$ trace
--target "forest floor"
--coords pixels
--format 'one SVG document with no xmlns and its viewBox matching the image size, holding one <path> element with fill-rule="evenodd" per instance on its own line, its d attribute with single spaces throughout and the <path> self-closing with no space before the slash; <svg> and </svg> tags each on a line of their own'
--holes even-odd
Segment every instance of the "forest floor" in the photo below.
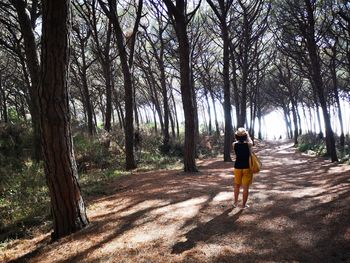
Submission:
<svg viewBox="0 0 350 263">
<path fill-rule="evenodd" d="M 87 201 L 90 225 L 81 231 L 55 242 L 50 242 L 50 233 L 37 231 L 33 236 L 13 241 L 0 251 L 0 262 L 29 262 L 199 262 L 350 262 L 350 165 L 332 164 L 329 160 L 308 156 L 297 151 L 290 142 L 284 141 L 260 142 L 256 150 L 263 161 L 263 170 L 254 179 L 248 202 L 250 207 L 244 210 L 233 207 L 233 184 L 232 163 L 226 163 L 217 158 L 198 161 L 200 173 L 186 174 L 178 170 L 163 170 L 151 172 L 139 172 L 119 178 L 107 188 L 108 195 Z"/>
</svg>

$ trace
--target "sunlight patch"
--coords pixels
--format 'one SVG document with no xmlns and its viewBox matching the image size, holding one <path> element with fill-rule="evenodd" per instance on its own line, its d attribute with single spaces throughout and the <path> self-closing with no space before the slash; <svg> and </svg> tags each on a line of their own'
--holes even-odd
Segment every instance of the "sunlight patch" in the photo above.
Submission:
<svg viewBox="0 0 350 263">
<path fill-rule="evenodd" d="M 134 206 L 133 205 L 133 209 L 141 210 L 146 209 L 151 207 L 153 208 L 159 206 L 161 206 L 169 204 L 169 201 L 167 201 L 160 199 L 154 199 L 152 200 L 146 200 Z"/>
<path fill-rule="evenodd" d="M 233 176 L 233 171 L 228 171 L 230 172 L 223 172 L 218 175 L 219 177 L 227 179 L 228 178 L 232 178 Z"/>
<path fill-rule="evenodd" d="M 350 171 L 350 166 L 348 165 L 337 165 L 339 166 L 331 167 L 329 168 L 327 172 L 327 173 L 332 174 L 337 173 L 341 173 L 345 172 Z"/>
<path fill-rule="evenodd" d="M 157 216 L 163 216 L 162 220 L 166 221 L 170 219 L 173 219 L 179 217 L 184 217 L 189 218 L 195 216 L 198 212 L 201 207 L 201 204 L 207 201 L 209 197 L 207 195 L 205 196 L 198 197 L 196 198 L 192 198 L 188 200 L 174 204 L 170 204 L 166 206 L 156 209 L 153 210 L 150 214 L 150 215 Z"/>
<path fill-rule="evenodd" d="M 221 201 L 228 200 L 232 199 L 233 194 L 234 193 L 230 192 L 224 191 L 226 192 L 221 192 L 216 195 L 213 199 L 213 202 L 217 202 Z"/>
</svg>

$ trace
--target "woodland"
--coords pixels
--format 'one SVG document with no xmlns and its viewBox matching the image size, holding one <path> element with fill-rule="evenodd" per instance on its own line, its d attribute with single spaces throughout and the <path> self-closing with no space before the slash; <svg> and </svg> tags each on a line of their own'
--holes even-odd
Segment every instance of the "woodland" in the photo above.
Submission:
<svg viewBox="0 0 350 263">
<path fill-rule="evenodd" d="M 102 197 L 116 194 L 138 178 L 152 176 L 154 181 L 136 197 L 150 194 L 157 183 L 163 188 L 168 179 L 201 183 L 201 175 L 209 187 L 214 169 L 227 174 L 234 160 L 232 149 L 235 130 L 239 127 L 246 127 L 265 163 L 269 161 L 269 152 L 286 147 L 291 165 L 294 157 L 303 158 L 300 152 L 320 158 L 331 167 L 342 167 L 341 188 L 347 199 L 349 191 L 343 185 L 348 183 L 350 156 L 350 73 L 350 3 L 345 0 L 192 0 L 75 0 L 50 1 L 46 0 L 1 0 L 0 5 L 0 250 L 6 251 L 13 240 L 35 236 L 33 228 L 50 234 L 45 242 L 59 241 L 94 225 L 93 204 Z M 274 142 L 266 141 L 270 126 L 284 127 Z M 280 122 L 263 124 L 265 116 L 278 111 L 283 117 Z M 232 258 L 222 261 L 218 258 L 209 262 L 234 262 Z M 301 262 L 314 258 L 287 258 Z M 348 260 L 347 255 L 342 252 L 338 260 Z M 81 262 L 82 258 L 78 257 L 68 262 Z M 154 258 L 144 262 L 164 262 Z M 174 169 L 179 179 L 173 179 Z M 319 169 L 317 165 L 312 165 L 310 169 Z M 193 262 L 206 262 L 201 258 Z M 212 164 L 213 159 L 221 165 Z M 87 262 L 110 262 L 92 260 Z"/>
</svg>

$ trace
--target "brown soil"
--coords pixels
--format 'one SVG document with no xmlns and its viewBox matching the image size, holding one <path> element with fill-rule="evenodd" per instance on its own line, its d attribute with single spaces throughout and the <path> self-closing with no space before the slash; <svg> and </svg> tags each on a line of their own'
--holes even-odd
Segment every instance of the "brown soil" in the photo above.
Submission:
<svg viewBox="0 0 350 263">
<path fill-rule="evenodd" d="M 198 162 L 200 172 L 195 174 L 185 174 L 178 170 L 166 170 L 134 174 L 117 180 L 111 187 L 112 194 L 97 200 L 89 201 L 88 215 L 91 222 L 88 228 L 51 244 L 49 233 L 36 234 L 33 238 L 17 240 L 0 251 L 0 261 L 31 262 L 197 262 L 350 262 L 350 166 L 333 164 L 327 160 L 304 155 L 296 151 L 290 142 L 275 141 L 260 144 L 257 151 L 263 162 L 263 170 L 255 176 L 248 201 L 250 208 L 243 210 L 233 207 L 233 186 L 232 163 L 225 163 L 220 159 L 210 159 Z"/>
</svg>

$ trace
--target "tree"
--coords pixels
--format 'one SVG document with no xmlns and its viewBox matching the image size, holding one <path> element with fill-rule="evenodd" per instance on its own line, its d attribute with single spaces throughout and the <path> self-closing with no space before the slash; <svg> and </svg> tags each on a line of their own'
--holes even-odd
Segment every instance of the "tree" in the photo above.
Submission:
<svg viewBox="0 0 350 263">
<path fill-rule="evenodd" d="M 124 80 L 125 98 L 125 138 L 126 160 L 126 169 L 132 169 L 136 168 L 136 164 L 134 156 L 134 128 L 133 124 L 134 120 L 133 114 L 134 108 L 134 96 L 132 74 L 131 69 L 133 64 L 134 52 L 134 48 L 136 40 L 136 36 L 141 18 L 142 12 L 143 1 L 141 0 L 139 2 L 136 13 L 136 18 L 133 29 L 130 36 L 126 40 L 117 13 L 117 5 L 115 0 L 108 0 L 108 5 L 101 0 L 98 0 L 101 7 L 113 25 L 116 36 L 123 75 Z M 129 54 L 127 51 L 127 45 L 129 48 Z"/>
<path fill-rule="evenodd" d="M 214 5 L 213 1 L 207 0 L 207 1 L 218 18 L 221 31 L 221 35 L 223 43 L 223 73 L 224 85 L 223 89 L 224 93 L 224 112 L 225 124 L 224 147 L 224 161 L 228 162 L 232 161 L 231 157 L 232 131 L 231 106 L 230 97 L 230 69 L 229 46 L 230 40 L 228 27 L 229 27 L 227 20 L 230 8 L 234 0 L 222 0 L 218 1 L 218 6 Z"/>
<path fill-rule="evenodd" d="M 170 0 L 163 0 L 167 8 L 168 14 L 174 27 L 179 45 L 178 50 L 180 62 L 180 87 L 185 119 L 185 134 L 184 157 L 184 172 L 198 172 L 195 161 L 195 131 L 195 123 L 193 95 L 194 90 L 191 83 L 190 46 L 187 31 L 187 26 L 191 19 L 195 14 L 199 7 L 200 3 L 198 5 L 191 13 L 187 14 L 187 1 L 181 0 L 176 1 L 176 5 Z"/>
<path fill-rule="evenodd" d="M 267 27 L 267 19 L 270 9 L 265 0 L 257 0 L 249 1 L 237 0 L 238 4 L 233 7 L 231 20 L 235 20 L 232 32 L 232 38 L 236 41 L 231 46 L 233 53 L 231 59 L 235 59 L 235 69 L 240 72 L 239 79 L 240 83 L 234 84 L 234 85 L 240 86 L 239 95 L 234 94 L 235 98 L 239 97 L 239 103 L 236 107 L 237 117 L 237 127 L 244 127 L 247 123 L 247 109 L 249 93 L 254 94 L 254 78 L 256 81 L 256 66 L 259 62 L 260 56 L 259 58 L 262 42 L 266 42 L 266 39 L 262 40 Z M 252 110 L 253 106 L 254 105 L 250 105 Z M 233 75 L 237 74 L 233 71 Z"/>
<path fill-rule="evenodd" d="M 327 153 L 333 162 L 338 160 L 336 151 L 334 134 L 331 125 L 331 118 L 328 109 L 324 81 L 322 74 L 322 61 L 319 43 L 323 36 L 324 28 L 327 24 L 326 18 L 328 10 L 323 2 L 319 2 L 308 0 L 293 1 L 295 2 L 282 1 L 277 5 L 276 16 L 280 34 L 278 41 L 281 50 L 286 55 L 290 57 L 302 68 L 307 71 L 307 75 L 314 90 L 323 113 L 323 118 L 326 134 L 326 143 Z M 316 17 L 316 12 L 320 13 Z M 322 22 L 318 20 L 323 19 Z"/>
<path fill-rule="evenodd" d="M 168 91 L 166 83 L 165 57 L 165 48 L 166 42 L 165 44 L 164 34 L 167 27 L 169 23 L 168 21 L 163 21 L 163 17 L 158 9 L 155 8 L 150 11 L 154 11 L 154 15 L 157 22 L 158 28 L 154 27 L 151 30 L 155 32 L 149 32 L 145 31 L 147 40 L 150 44 L 152 49 L 152 55 L 155 57 L 160 75 L 160 81 L 161 91 L 163 99 L 164 124 L 163 131 L 163 147 L 164 152 L 168 152 L 170 147 L 169 142 L 170 137 L 169 134 L 169 113 L 170 115 L 169 106 Z"/>
<path fill-rule="evenodd" d="M 82 91 L 82 99 L 84 108 L 84 112 L 86 112 L 87 117 L 88 131 L 91 136 L 96 133 L 95 125 L 93 119 L 93 108 L 89 89 L 88 78 L 88 70 L 93 63 L 95 59 L 93 58 L 89 58 L 88 51 L 88 46 L 91 35 L 91 31 L 89 27 L 80 20 L 76 21 L 72 27 L 74 34 L 73 34 L 76 46 L 72 48 L 74 68 L 72 64 L 72 70 L 79 80 L 80 84 L 79 87 Z"/>
<path fill-rule="evenodd" d="M 37 97 L 37 87 L 40 75 L 40 65 L 37 50 L 37 45 L 34 32 L 36 20 L 40 14 L 38 10 L 38 1 L 33 0 L 31 7 L 25 0 L 11 0 L 0 3 L 0 10 L 3 16 L 10 18 L 6 20 L 1 17 L 0 21 L 7 29 L 16 44 L 6 42 L 5 38 L 0 39 L 0 44 L 15 53 L 22 61 L 23 75 L 28 74 L 27 80 L 28 86 L 28 90 L 30 98 L 28 103 L 31 116 L 33 131 L 34 148 L 33 155 L 34 160 L 39 161 L 41 157 L 39 125 L 38 121 L 39 117 Z M 18 29 L 14 21 L 13 22 L 15 16 L 19 25 Z M 16 31 L 20 31 L 21 37 L 18 38 Z"/>
<path fill-rule="evenodd" d="M 72 233 L 85 227 L 89 222 L 86 214 L 85 205 L 79 188 L 77 168 L 74 155 L 70 123 L 68 80 L 69 60 L 69 52 L 70 44 L 69 40 L 71 28 L 71 4 L 70 0 L 60 1 L 43 0 L 43 7 L 41 77 L 39 88 L 40 123 L 42 138 L 42 146 L 45 164 L 45 172 L 49 190 L 51 201 L 53 220 L 53 231 L 52 238 L 56 239 Z"/>
<path fill-rule="evenodd" d="M 113 69 L 112 65 L 113 61 L 113 56 L 111 56 L 113 43 L 114 42 L 112 25 L 110 20 L 105 18 L 102 13 L 98 11 L 98 5 L 96 0 L 89 1 L 85 0 L 81 3 L 73 2 L 73 4 L 78 13 L 83 19 L 88 26 L 91 31 L 92 38 L 94 43 L 92 50 L 98 61 L 100 63 L 105 83 L 105 110 L 103 114 L 104 118 L 104 129 L 109 132 L 111 129 L 112 105 L 112 95 L 114 90 Z"/>
</svg>

